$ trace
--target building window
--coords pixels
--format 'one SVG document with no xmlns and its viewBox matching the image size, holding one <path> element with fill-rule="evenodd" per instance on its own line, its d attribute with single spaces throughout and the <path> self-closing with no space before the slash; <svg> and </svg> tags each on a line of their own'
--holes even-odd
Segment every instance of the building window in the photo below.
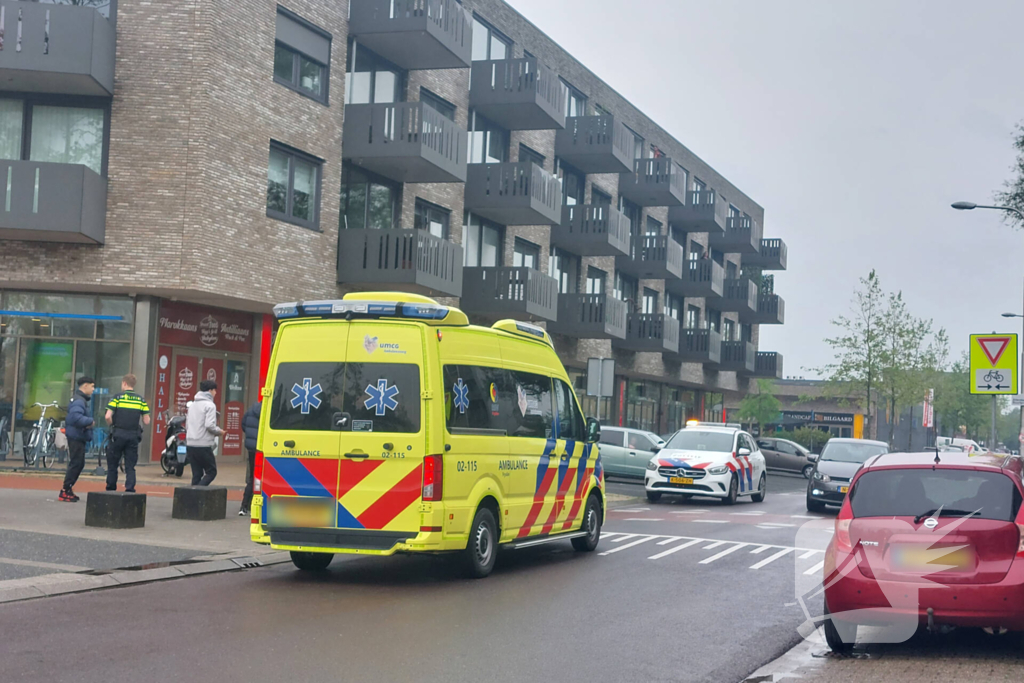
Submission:
<svg viewBox="0 0 1024 683">
<path fill-rule="evenodd" d="M 540 249 L 538 245 L 518 237 L 514 241 L 513 267 L 525 267 L 538 270 Z"/>
<path fill-rule="evenodd" d="M 633 134 L 635 143 L 634 150 L 634 155 L 635 159 L 640 159 L 645 158 L 645 139 L 641 136 L 631 129 L 628 130 Z"/>
<path fill-rule="evenodd" d="M 325 104 L 328 100 L 328 83 L 331 43 L 331 35 L 314 25 L 291 12 L 278 7 L 274 61 L 274 81 Z"/>
<path fill-rule="evenodd" d="M 106 142 L 105 133 L 107 109 L 101 108 L 61 106 L 49 97 L 41 96 L 37 99 L 0 99 L 0 159 L 37 161 L 64 164 L 78 164 L 86 166 L 98 174 L 103 175 L 105 167 Z M 29 138 L 26 145 L 26 130 Z"/>
<path fill-rule="evenodd" d="M 721 332 L 721 312 L 713 309 L 706 309 L 706 325 L 708 329 L 717 332 Z"/>
<path fill-rule="evenodd" d="M 705 183 L 694 176 L 693 181 L 693 192 L 701 192 L 705 191 L 706 187 Z"/>
<path fill-rule="evenodd" d="M 593 105 L 597 116 L 605 116 L 609 117 L 613 116 L 610 110 L 603 106 L 595 102 Z"/>
<path fill-rule="evenodd" d="M 740 341 L 747 342 L 752 342 L 752 324 L 740 324 Z"/>
<path fill-rule="evenodd" d="M 620 205 L 619 209 L 622 214 L 629 223 L 629 234 L 632 241 L 640 232 L 641 210 L 639 206 L 625 199 L 620 196 Z"/>
<path fill-rule="evenodd" d="M 467 212 L 463 230 L 463 243 L 465 258 L 464 265 L 468 267 L 495 267 L 503 264 L 503 251 L 504 227 L 473 214 Z"/>
<path fill-rule="evenodd" d="M 417 198 L 415 202 L 415 228 L 427 231 L 434 236 L 443 239 L 448 239 L 450 231 L 450 210 Z"/>
<path fill-rule="evenodd" d="M 595 206 L 610 207 L 612 203 L 612 199 L 610 195 L 597 189 L 596 187 L 592 187 L 592 204 Z"/>
<path fill-rule="evenodd" d="M 671 294 L 666 294 L 665 297 L 664 314 L 668 317 L 670 317 L 680 321 L 683 304 L 682 298 Z"/>
<path fill-rule="evenodd" d="M 469 137 L 469 163 L 502 163 L 508 161 L 509 149 L 509 134 L 506 130 L 473 112 L 471 117 L 472 121 Z"/>
<path fill-rule="evenodd" d="M 728 219 L 736 219 L 740 218 L 741 214 L 740 210 L 736 207 L 730 204 L 728 211 Z"/>
<path fill-rule="evenodd" d="M 346 83 L 346 104 L 392 103 L 401 101 L 404 83 L 404 72 L 367 49 L 357 45 L 354 49 L 349 51 L 349 71 Z M 355 64 L 353 69 L 353 56 Z"/>
<path fill-rule="evenodd" d="M 572 206 L 583 204 L 585 200 L 585 176 L 586 175 L 559 159 L 556 159 L 556 174 L 562 182 L 563 194 L 563 204 L 567 206 Z"/>
<path fill-rule="evenodd" d="M 638 294 L 638 281 L 631 277 L 620 272 L 616 271 L 615 276 L 613 295 L 617 298 L 633 305 L 637 304 Z"/>
<path fill-rule="evenodd" d="M 321 161 L 303 153 L 280 145 L 271 144 L 269 159 L 267 193 L 267 216 L 313 229 L 318 229 L 319 182 Z"/>
<path fill-rule="evenodd" d="M 546 160 L 545 156 L 534 150 L 528 146 L 520 142 L 519 151 L 519 162 L 531 162 L 543 169 Z"/>
<path fill-rule="evenodd" d="M 651 236 L 657 236 L 662 234 L 663 224 L 659 221 L 650 216 L 647 216 L 646 226 L 646 230 L 645 234 Z"/>
<path fill-rule="evenodd" d="M 20 160 L 22 156 L 22 133 L 24 122 L 24 104 L 22 100 L 10 99 L 0 99 L 0 159 L 11 160 Z"/>
<path fill-rule="evenodd" d="M 420 101 L 450 120 L 455 121 L 456 106 L 431 92 L 425 88 L 421 88 L 420 93 Z"/>
<path fill-rule="evenodd" d="M 647 314 L 654 314 L 657 312 L 659 293 L 655 290 L 644 288 L 643 292 L 642 307 L 642 313 Z"/>
<path fill-rule="evenodd" d="M 343 176 L 341 192 L 340 229 L 391 229 L 397 227 L 400 190 L 398 186 L 389 181 L 372 175 L 347 164 L 343 168 Z"/>
<path fill-rule="evenodd" d="M 726 279 L 733 279 L 737 278 L 738 273 L 738 269 L 736 263 L 729 261 L 725 263 L 726 269 Z"/>
<path fill-rule="evenodd" d="M 700 311 L 699 307 L 692 305 L 688 305 L 686 311 L 685 327 L 688 329 L 699 329 L 700 325 Z"/>
<path fill-rule="evenodd" d="M 475 15 L 473 19 L 472 61 L 507 59 L 511 54 L 512 41 Z"/>
<path fill-rule="evenodd" d="M 586 290 L 586 294 L 604 295 L 606 291 L 606 286 L 607 272 L 592 266 L 589 266 L 587 270 Z"/>
<path fill-rule="evenodd" d="M 577 289 L 577 274 L 579 270 L 579 259 L 564 250 L 552 247 L 550 251 L 549 266 L 549 274 L 558 281 L 559 292 L 564 294 L 575 293 Z"/>
<path fill-rule="evenodd" d="M 726 319 L 722 321 L 723 327 L 723 341 L 729 341 L 727 342 L 735 341 L 735 321 L 730 319 Z"/>
<path fill-rule="evenodd" d="M 567 92 L 565 114 L 566 117 L 581 117 L 586 116 L 587 97 L 579 90 L 564 80 L 560 79 Z"/>
<path fill-rule="evenodd" d="M 688 258 L 691 261 L 696 261 L 701 259 L 705 252 L 704 247 L 695 241 L 691 240 L 689 245 Z"/>
</svg>

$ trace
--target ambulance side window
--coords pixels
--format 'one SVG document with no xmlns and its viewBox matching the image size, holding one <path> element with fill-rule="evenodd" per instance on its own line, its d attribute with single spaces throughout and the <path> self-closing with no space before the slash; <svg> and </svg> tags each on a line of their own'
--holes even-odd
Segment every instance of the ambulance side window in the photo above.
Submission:
<svg viewBox="0 0 1024 683">
<path fill-rule="evenodd" d="M 552 381 L 550 377 L 529 373 L 514 371 L 511 375 L 513 387 L 513 400 L 514 404 L 512 426 L 509 432 L 510 436 L 547 439 L 553 437 L 554 417 L 552 402 Z"/>
<path fill-rule="evenodd" d="M 450 434 L 461 430 L 492 430 L 496 436 L 506 434 L 510 427 L 514 405 L 514 389 L 510 388 L 509 373 L 503 369 L 468 365 L 445 365 L 444 370 L 444 390 L 446 423 Z"/>
<path fill-rule="evenodd" d="M 555 425 L 556 425 L 556 438 L 580 441 L 585 439 L 583 420 L 572 391 L 566 383 L 556 378 L 554 382 L 557 410 Z"/>
<path fill-rule="evenodd" d="M 345 369 L 345 363 L 326 362 L 312 363 L 282 363 L 277 367 L 270 409 L 270 429 L 275 430 L 316 431 L 330 431 L 334 430 L 333 415 L 341 410 Z"/>
</svg>

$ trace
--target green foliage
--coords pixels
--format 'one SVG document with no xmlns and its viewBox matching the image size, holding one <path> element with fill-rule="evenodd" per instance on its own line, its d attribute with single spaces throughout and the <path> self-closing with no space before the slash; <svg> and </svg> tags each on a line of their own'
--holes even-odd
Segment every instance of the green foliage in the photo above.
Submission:
<svg viewBox="0 0 1024 683">
<path fill-rule="evenodd" d="M 829 432 L 810 426 L 803 426 L 793 430 L 785 432 L 779 435 L 780 436 L 796 442 L 811 451 L 817 453 L 831 437 Z"/>
<path fill-rule="evenodd" d="M 772 380 L 760 379 L 757 383 L 758 392 L 754 394 L 748 394 L 741 402 L 739 407 L 738 418 L 742 423 L 755 423 L 762 427 L 779 421 L 781 417 L 781 404 L 774 394 L 774 386 Z"/>
<path fill-rule="evenodd" d="M 1018 124 L 1014 146 L 1017 151 L 1017 157 L 1014 167 L 1015 177 L 1004 184 L 1005 190 L 1001 192 L 997 192 L 995 198 L 998 204 L 1024 211 L 1024 124 Z M 1010 212 L 1006 212 L 1007 221 L 1019 228 L 1024 228 L 1024 224 L 1019 217 Z"/>
<path fill-rule="evenodd" d="M 1021 429 L 1021 421 L 1020 408 L 1016 408 L 1005 413 L 1000 410 L 997 419 L 997 433 L 999 441 L 1009 449 L 1014 450 L 1020 450 L 1019 436 Z"/>
<path fill-rule="evenodd" d="M 991 413 L 991 398 L 983 395 L 971 395 L 970 390 L 971 380 L 969 376 L 969 357 L 965 352 L 961 358 L 954 362 L 948 371 L 941 374 L 935 384 L 935 411 L 945 436 L 951 436 L 960 433 L 977 440 L 987 440 Z"/>
</svg>

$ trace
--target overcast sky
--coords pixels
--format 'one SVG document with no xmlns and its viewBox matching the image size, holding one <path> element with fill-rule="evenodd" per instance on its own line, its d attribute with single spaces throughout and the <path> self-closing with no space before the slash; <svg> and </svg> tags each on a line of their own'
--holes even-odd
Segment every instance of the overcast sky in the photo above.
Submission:
<svg viewBox="0 0 1024 683">
<path fill-rule="evenodd" d="M 782 237 L 789 247 L 789 270 L 776 276 L 776 290 L 786 301 L 786 325 L 762 327 L 761 349 L 783 352 L 787 376 L 813 376 L 807 369 L 831 360 L 823 339 L 831 333 L 830 320 L 847 309 L 857 280 L 875 267 L 886 290 L 902 290 L 913 314 L 932 318 L 950 334 L 954 355 L 966 349 L 970 332 L 1019 331 L 1021 321 L 1002 320 L 1002 311 L 1022 311 L 1024 280 L 1024 235 L 1003 225 L 996 211 L 956 212 L 948 206 L 959 199 L 987 203 L 1011 174 L 1013 128 L 1024 116 L 1024 0 L 900 0 L 844 2 L 808 0 L 508 0 L 519 11 L 765 208 L 765 237 Z"/>
</svg>

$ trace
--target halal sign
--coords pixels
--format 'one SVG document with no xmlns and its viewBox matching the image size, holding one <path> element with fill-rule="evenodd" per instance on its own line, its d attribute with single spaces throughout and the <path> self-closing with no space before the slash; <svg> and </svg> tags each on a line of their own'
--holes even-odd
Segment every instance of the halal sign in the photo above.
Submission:
<svg viewBox="0 0 1024 683">
<path fill-rule="evenodd" d="M 215 346 L 219 339 L 219 322 L 211 315 L 209 315 L 201 321 L 199 326 L 200 340 L 203 345 L 209 347 Z"/>
</svg>

